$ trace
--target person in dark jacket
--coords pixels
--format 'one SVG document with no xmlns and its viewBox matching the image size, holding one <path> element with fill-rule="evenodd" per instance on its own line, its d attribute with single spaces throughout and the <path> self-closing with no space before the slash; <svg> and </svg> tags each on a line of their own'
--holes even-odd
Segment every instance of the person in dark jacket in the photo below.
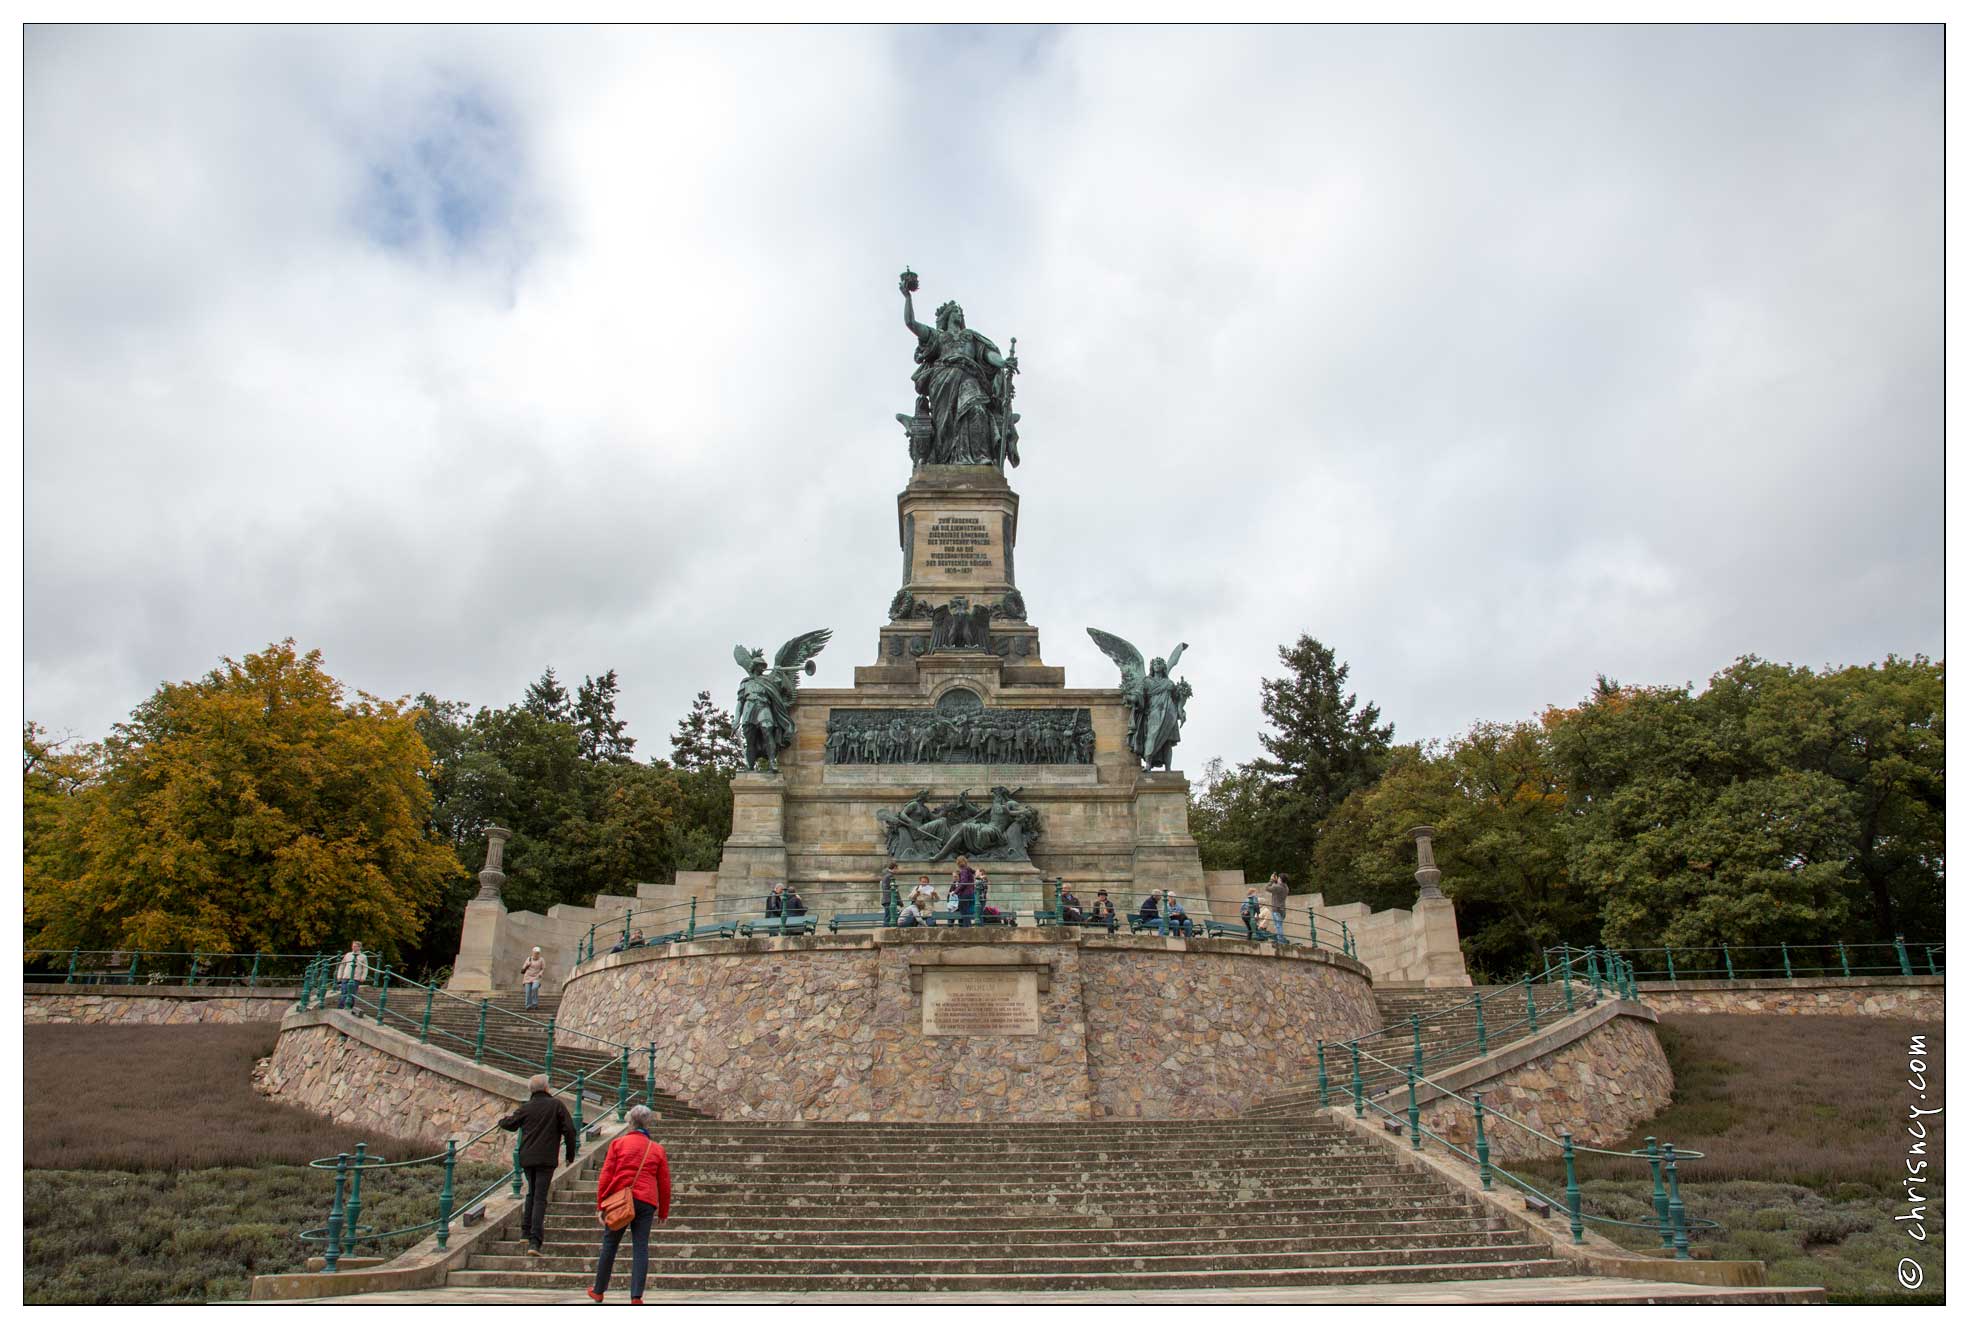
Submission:
<svg viewBox="0 0 1969 1329">
<path fill-rule="evenodd" d="M 781 918 L 784 912 L 784 901 L 780 885 L 774 882 L 765 901 L 765 917 L 769 920 Z"/>
<path fill-rule="evenodd" d="M 568 1106 L 550 1092 L 547 1075 L 534 1075 L 529 1082 L 530 1099 L 500 1121 L 501 1129 L 520 1131 L 519 1161 L 529 1187 L 522 1215 L 522 1229 L 531 1255 L 540 1255 L 543 1241 L 547 1197 L 561 1144 L 565 1146 L 566 1161 L 572 1163 L 576 1150 L 577 1136 Z"/>
<path fill-rule="evenodd" d="M 594 1285 L 587 1292 L 596 1304 L 603 1301 L 611 1275 L 614 1259 L 625 1231 L 632 1239 L 631 1304 L 641 1304 L 647 1275 L 649 1234 L 653 1221 L 667 1220 L 671 1199 L 671 1176 L 664 1149 L 649 1134 L 654 1115 L 646 1105 L 639 1104 L 629 1111 L 630 1130 L 610 1144 L 598 1179 L 596 1197 L 598 1209 L 603 1199 L 626 1186 L 632 1188 L 635 1214 L 628 1228 L 603 1232 Z"/>
<path fill-rule="evenodd" d="M 1098 890 L 1091 911 L 1091 921 L 1105 925 L 1110 934 L 1116 932 L 1118 927 L 1117 915 L 1112 901 L 1105 890 Z"/>
<path fill-rule="evenodd" d="M 1157 922 L 1160 916 L 1160 902 L 1156 892 L 1151 891 L 1141 902 L 1138 912 L 1138 917 L 1141 923 L 1145 925 Z"/>
</svg>

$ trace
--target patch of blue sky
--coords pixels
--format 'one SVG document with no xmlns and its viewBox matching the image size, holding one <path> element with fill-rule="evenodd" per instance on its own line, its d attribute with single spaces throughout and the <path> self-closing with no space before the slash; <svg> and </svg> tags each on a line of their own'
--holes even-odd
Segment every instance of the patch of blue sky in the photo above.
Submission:
<svg viewBox="0 0 1969 1329">
<path fill-rule="evenodd" d="M 399 137 L 370 154 L 363 197 L 358 208 L 358 223 L 373 243 L 394 250 L 441 253 L 456 257 L 508 247 L 501 242 L 513 222 L 525 173 L 521 146 L 511 124 L 479 91 L 447 91 L 431 98 Z"/>
</svg>

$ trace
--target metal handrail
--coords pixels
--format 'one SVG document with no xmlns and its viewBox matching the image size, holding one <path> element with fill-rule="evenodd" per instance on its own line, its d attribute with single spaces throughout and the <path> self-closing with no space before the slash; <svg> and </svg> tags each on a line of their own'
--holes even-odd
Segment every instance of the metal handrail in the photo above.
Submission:
<svg viewBox="0 0 1969 1329">
<path fill-rule="evenodd" d="M 1569 1129 L 1555 1137 L 1494 1108 L 1486 1109 L 1480 1092 L 1469 1099 L 1406 1067 L 1408 1089 L 1407 1124 L 1412 1148 L 1420 1151 L 1424 1135 L 1477 1166 L 1482 1189 L 1490 1191 L 1496 1173 L 1551 1210 L 1565 1208 L 1573 1244 L 1583 1244 L 1585 1222 L 1657 1231 L 1664 1249 L 1672 1250 L 1675 1259 L 1690 1259 L 1688 1230 L 1719 1230 L 1719 1222 L 1688 1216 L 1680 1198 L 1678 1166 L 1681 1161 L 1705 1158 L 1703 1151 L 1677 1151 L 1671 1141 L 1658 1148 L 1654 1137 L 1647 1137 L 1646 1149 L 1619 1151 L 1575 1144 Z M 1579 1152 L 1626 1159 L 1647 1158 L 1652 1172 L 1656 1220 L 1651 1224 L 1584 1212 L 1574 1159 Z M 1559 1146 L 1565 1173 L 1564 1199 L 1560 1201 L 1513 1172 L 1492 1163 L 1485 1123 L 1487 1115 L 1501 1120 L 1533 1136 Z M 1416 1089 L 1423 1084 L 1471 1108 L 1475 1124 L 1474 1153 L 1421 1124 Z M 1364 1093 L 1357 1068 L 1353 1085 L 1354 1114 L 1358 1120 L 1369 1106 L 1400 1126 L 1403 1116 Z M 1403 1070 L 1370 1053 L 1361 1053 L 1356 1043 L 1348 1045 L 1357 1060 L 1362 1056 L 1392 1070 Z M 1328 1088 L 1322 1077 L 1320 1099 L 1322 1109 L 1328 1107 Z"/>
<path fill-rule="evenodd" d="M 1945 948 L 1942 942 L 1909 942 L 1898 934 L 1892 942 L 1817 942 L 1743 946 L 1724 943 L 1700 946 L 1598 949 L 1624 957 L 1661 956 L 1662 968 L 1643 970 L 1636 966 L 1638 980 L 1675 982 L 1687 978 L 1709 978 L 1833 976 L 1847 977 L 1896 974 L 1906 977 L 1943 974 L 1940 958 Z M 1593 950 L 1565 945 L 1545 949 L 1544 956 Z M 1856 962 L 1866 952 L 1890 952 L 1880 964 Z M 1691 957 L 1710 960 L 1708 966 L 1691 965 Z M 1749 964 L 1738 964 L 1739 956 L 1754 957 Z"/>
<path fill-rule="evenodd" d="M 544 1022 L 520 1012 L 492 1004 L 487 998 L 475 1001 L 402 976 L 386 965 L 368 995 L 359 987 L 353 998 L 356 1013 L 368 1013 L 381 1025 L 392 1019 L 417 1029 L 420 1042 L 431 1042 L 433 1036 L 468 1049 L 475 1064 L 483 1064 L 487 1053 L 547 1076 L 550 1087 L 567 1087 L 580 1081 L 599 1094 L 612 1087 L 617 1103 L 626 1105 L 632 1099 L 631 1084 L 640 1077 L 648 1102 L 656 1102 L 654 1043 L 635 1046 L 550 1019 Z M 535 1060 L 514 1050 L 489 1045 L 486 1038 L 487 1021 L 493 1013 L 546 1031 L 543 1060 Z M 553 1064 L 560 1035 L 570 1034 L 615 1048 L 614 1054 L 592 1069 L 583 1069 L 560 1080 Z M 430 1016 L 439 997 L 476 1010 L 479 1017 L 476 1037 L 470 1041 L 440 1026 L 434 1027 Z M 331 976 L 339 957 L 323 957 L 311 970 L 296 1008 L 325 1009 L 329 995 L 339 986 Z M 424 1009 L 419 1019 L 388 1005 L 392 985 L 423 992 Z M 631 1057 L 647 1054 L 646 1075 L 635 1077 Z M 613 1087 L 596 1078 L 608 1066 L 618 1067 Z M 581 1047 L 570 1050 L 584 1054 L 597 1049 Z"/>
<path fill-rule="evenodd" d="M 270 964 L 278 971 L 284 961 L 313 961 L 319 952 L 295 953 L 276 952 L 168 951 L 73 947 L 65 951 L 31 947 L 23 951 L 26 967 L 48 962 L 61 967 L 60 980 L 64 985 L 148 985 L 183 978 L 188 985 L 271 986 L 277 973 L 264 971 Z M 56 973 L 36 973 L 24 968 L 24 981 L 53 981 Z M 190 961 L 182 974 L 175 971 L 180 960 Z M 99 966 L 94 961 L 100 956 L 112 962 Z M 214 972 L 243 967 L 247 972 Z"/>
<path fill-rule="evenodd" d="M 765 914 L 762 900 L 757 906 L 703 901 L 695 897 L 680 903 L 634 907 L 594 922 L 585 939 L 577 942 L 575 964 L 584 964 L 603 953 L 602 942 L 615 937 L 622 948 L 634 949 L 629 940 L 637 931 L 648 934 L 640 945 L 694 939 L 702 932 L 770 923 L 777 917 L 812 918 L 817 926 L 826 918 L 829 898 L 852 897 L 857 904 L 880 892 L 879 883 L 872 886 L 826 887 L 810 892 L 817 900 L 802 895 L 799 912 L 775 917 Z M 1348 922 L 1308 909 L 1307 929 L 1302 938 L 1315 946 L 1325 945 L 1319 933 L 1322 920 L 1342 953 L 1356 958 L 1356 938 Z M 1002 887 L 985 904 L 1003 916 L 1008 913 L 1058 914 L 1057 896 L 1051 910 L 1033 902 L 1030 886 L 1016 886 L 1008 890 Z M 881 912 L 890 917 L 912 891 L 903 875 L 897 876 L 895 905 L 877 901 Z M 1241 917 L 1236 924 L 1208 913 L 1187 915 L 1199 931 L 1207 921 L 1225 928 L 1245 926 Z M 1288 917 L 1284 928 L 1287 944 L 1302 944 Z M 837 911 L 836 919 L 847 913 L 875 913 L 876 909 Z M 1051 883 L 1041 882 L 1040 903 Z M 1166 934 L 1166 919 L 1157 930 Z M 681 921 L 682 927 L 665 927 Z"/>
<path fill-rule="evenodd" d="M 323 1227 L 306 1229 L 297 1234 L 300 1241 L 325 1243 L 324 1270 L 336 1273 L 341 1257 L 352 1253 L 357 1244 L 435 1230 L 439 1252 L 448 1249 L 452 1216 L 461 1211 L 467 1212 L 501 1187 L 511 1185 L 513 1198 L 519 1197 L 525 1172 L 519 1161 L 521 1138 L 516 1130 L 510 1167 L 463 1203 L 455 1201 L 455 1178 L 458 1155 L 502 1128 L 498 1119 L 461 1144 L 455 1137 L 447 1140 L 444 1152 L 394 1163 L 366 1153 L 366 1143 L 358 1143 L 353 1157 L 348 1153 L 309 1162 L 309 1168 L 336 1171 L 336 1184 L 327 1221 Z M 428 1221 L 382 1232 L 361 1225 L 362 1181 L 366 1173 L 440 1164 L 444 1171 L 437 1216 Z M 600 1116 L 593 1122 L 583 1121 L 587 1089 L 582 1077 L 576 1077 L 572 1112 L 577 1139 L 599 1126 Z M 629 1104 L 627 1099 L 616 1104 L 617 1120 L 625 1119 Z M 652 1107 L 654 1102 L 639 1093 L 633 1097 Z"/>
</svg>

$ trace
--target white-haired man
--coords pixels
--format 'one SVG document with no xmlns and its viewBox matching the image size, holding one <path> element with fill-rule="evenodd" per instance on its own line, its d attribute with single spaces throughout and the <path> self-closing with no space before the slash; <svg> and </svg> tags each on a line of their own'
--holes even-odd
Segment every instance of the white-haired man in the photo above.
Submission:
<svg viewBox="0 0 1969 1329">
<path fill-rule="evenodd" d="M 358 988 L 368 977 L 368 961 L 360 941 L 355 939 L 351 944 L 350 950 L 341 957 L 336 967 L 335 976 L 341 988 L 341 1009 L 351 1009 L 356 1005 Z"/>
<path fill-rule="evenodd" d="M 520 1131 L 519 1163 L 529 1185 L 522 1217 L 522 1228 L 530 1255 L 541 1255 L 547 1198 L 561 1144 L 565 1146 L 566 1161 L 573 1162 L 578 1139 L 568 1107 L 550 1092 L 548 1076 L 538 1073 L 529 1080 L 530 1098 L 498 1123 L 502 1129 Z"/>
</svg>

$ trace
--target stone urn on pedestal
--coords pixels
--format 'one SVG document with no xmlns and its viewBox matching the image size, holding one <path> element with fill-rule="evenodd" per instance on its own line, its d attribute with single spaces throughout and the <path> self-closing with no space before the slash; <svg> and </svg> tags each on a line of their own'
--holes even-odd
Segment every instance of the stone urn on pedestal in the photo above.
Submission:
<svg viewBox="0 0 1969 1329">
<path fill-rule="evenodd" d="M 1415 876 L 1419 892 L 1411 912 L 1410 967 L 1426 987 L 1463 987 L 1471 984 L 1462 956 L 1453 903 L 1440 888 L 1442 874 L 1433 857 L 1434 827 L 1423 825 L 1409 831 L 1417 844 L 1418 866 Z"/>
<path fill-rule="evenodd" d="M 446 990 L 462 992 L 487 992 L 495 990 L 495 971 L 506 934 L 508 912 L 500 893 L 507 878 L 502 868 L 504 843 L 513 835 L 507 827 L 487 826 L 487 850 L 484 866 L 479 875 L 480 889 L 466 905 L 459 949 Z"/>
</svg>

